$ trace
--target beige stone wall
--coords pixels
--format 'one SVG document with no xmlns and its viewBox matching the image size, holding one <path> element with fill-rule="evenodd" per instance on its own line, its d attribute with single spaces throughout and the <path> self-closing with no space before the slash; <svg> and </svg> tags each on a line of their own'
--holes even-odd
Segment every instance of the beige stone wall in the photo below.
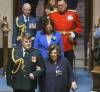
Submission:
<svg viewBox="0 0 100 92">
<path fill-rule="evenodd" d="M 8 21 L 11 29 L 12 29 L 12 24 L 13 16 L 13 11 L 12 13 L 13 9 L 13 0 L 0 0 L 0 15 L 3 16 L 7 16 L 8 17 Z M 10 48 L 11 46 L 11 40 L 12 34 L 12 30 L 9 32 L 8 38 L 8 42 L 9 40 L 8 45 Z M 2 30 L 0 30 L 0 49 L 2 46 Z"/>
<path fill-rule="evenodd" d="M 93 25 L 95 25 L 97 23 L 98 19 L 99 17 L 100 19 L 100 0 L 93 0 Z"/>
</svg>

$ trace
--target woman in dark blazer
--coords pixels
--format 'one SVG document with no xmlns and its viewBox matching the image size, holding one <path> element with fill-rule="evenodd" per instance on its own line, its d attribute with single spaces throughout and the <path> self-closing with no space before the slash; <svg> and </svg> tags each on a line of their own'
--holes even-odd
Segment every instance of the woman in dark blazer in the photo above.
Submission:
<svg viewBox="0 0 100 92">
<path fill-rule="evenodd" d="M 43 30 L 37 32 L 36 37 L 34 43 L 34 48 L 38 48 L 43 56 L 45 60 L 46 59 L 48 58 L 48 49 L 49 45 L 54 44 L 58 44 L 60 46 L 61 50 L 61 56 L 64 57 L 63 50 L 62 42 L 61 35 L 61 34 L 54 29 L 54 25 L 51 19 L 45 19 L 43 26 Z"/>
<path fill-rule="evenodd" d="M 49 50 L 48 48 L 49 57 L 48 62 L 45 62 L 45 66 L 46 68 L 44 80 L 43 86 L 43 90 L 41 91 L 46 92 L 68 92 L 70 91 L 69 86 L 70 83 L 72 89 L 75 90 L 77 87 L 73 73 L 72 69 L 70 65 L 70 64 L 67 59 L 63 58 L 61 58 L 60 47 L 58 45 L 54 44 L 55 45 L 50 45 Z"/>
</svg>

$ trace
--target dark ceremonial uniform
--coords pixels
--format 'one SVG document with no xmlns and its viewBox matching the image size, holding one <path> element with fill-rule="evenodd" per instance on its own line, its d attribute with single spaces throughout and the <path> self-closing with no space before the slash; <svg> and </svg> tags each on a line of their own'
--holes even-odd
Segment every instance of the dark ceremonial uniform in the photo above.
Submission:
<svg viewBox="0 0 100 92">
<path fill-rule="evenodd" d="M 10 87 L 11 85 L 14 90 L 14 92 L 34 92 L 35 89 L 37 84 L 37 78 L 43 74 L 44 72 L 44 66 L 43 59 L 40 53 L 37 49 L 30 49 L 27 54 L 28 55 L 23 56 L 23 48 L 13 48 L 12 51 L 12 56 L 11 60 L 8 61 L 7 74 L 7 83 Z M 29 78 L 29 74 L 32 73 L 33 73 L 34 77 L 34 79 L 33 80 Z M 17 62 L 19 63 L 16 63 Z"/>
<path fill-rule="evenodd" d="M 27 17 L 26 17 L 23 15 L 15 18 L 17 19 L 14 21 L 13 32 L 12 42 L 13 46 L 17 46 L 20 42 L 21 37 L 24 32 L 30 33 L 32 35 L 33 39 L 34 40 L 37 30 L 39 30 L 39 24 L 38 19 L 35 18 L 31 16 Z"/>
</svg>

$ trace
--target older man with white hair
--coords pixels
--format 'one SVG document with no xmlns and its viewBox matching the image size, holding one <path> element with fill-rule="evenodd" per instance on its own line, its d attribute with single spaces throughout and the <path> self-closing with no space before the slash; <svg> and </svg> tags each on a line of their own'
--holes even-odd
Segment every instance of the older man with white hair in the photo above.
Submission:
<svg viewBox="0 0 100 92">
<path fill-rule="evenodd" d="M 24 5 L 23 3 L 22 10 L 22 15 L 16 17 L 16 20 L 14 21 L 13 32 L 13 36 L 12 43 L 14 47 L 18 46 L 20 43 L 21 38 L 23 33 L 26 32 L 32 34 L 33 39 L 34 38 L 38 29 L 39 25 L 38 27 L 38 19 L 35 18 L 30 15 L 31 11 L 31 5 L 29 3 L 25 3 Z"/>
</svg>

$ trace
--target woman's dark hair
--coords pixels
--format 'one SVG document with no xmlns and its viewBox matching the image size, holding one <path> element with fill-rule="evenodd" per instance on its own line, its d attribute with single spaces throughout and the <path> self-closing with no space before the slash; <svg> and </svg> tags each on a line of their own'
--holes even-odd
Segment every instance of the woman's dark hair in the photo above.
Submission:
<svg viewBox="0 0 100 92">
<path fill-rule="evenodd" d="M 54 27 L 54 23 L 50 18 L 46 18 L 44 21 L 43 25 L 42 23 L 43 27 L 43 32 L 46 33 L 46 30 L 45 29 L 48 24 L 51 24 L 53 28 L 53 32 L 55 33 Z"/>
<path fill-rule="evenodd" d="M 53 44 L 49 46 L 48 51 L 49 57 L 50 59 L 50 55 L 52 51 L 52 50 L 56 49 L 57 51 L 58 57 L 62 56 L 61 55 L 61 51 L 60 46 L 56 44 Z"/>
</svg>

